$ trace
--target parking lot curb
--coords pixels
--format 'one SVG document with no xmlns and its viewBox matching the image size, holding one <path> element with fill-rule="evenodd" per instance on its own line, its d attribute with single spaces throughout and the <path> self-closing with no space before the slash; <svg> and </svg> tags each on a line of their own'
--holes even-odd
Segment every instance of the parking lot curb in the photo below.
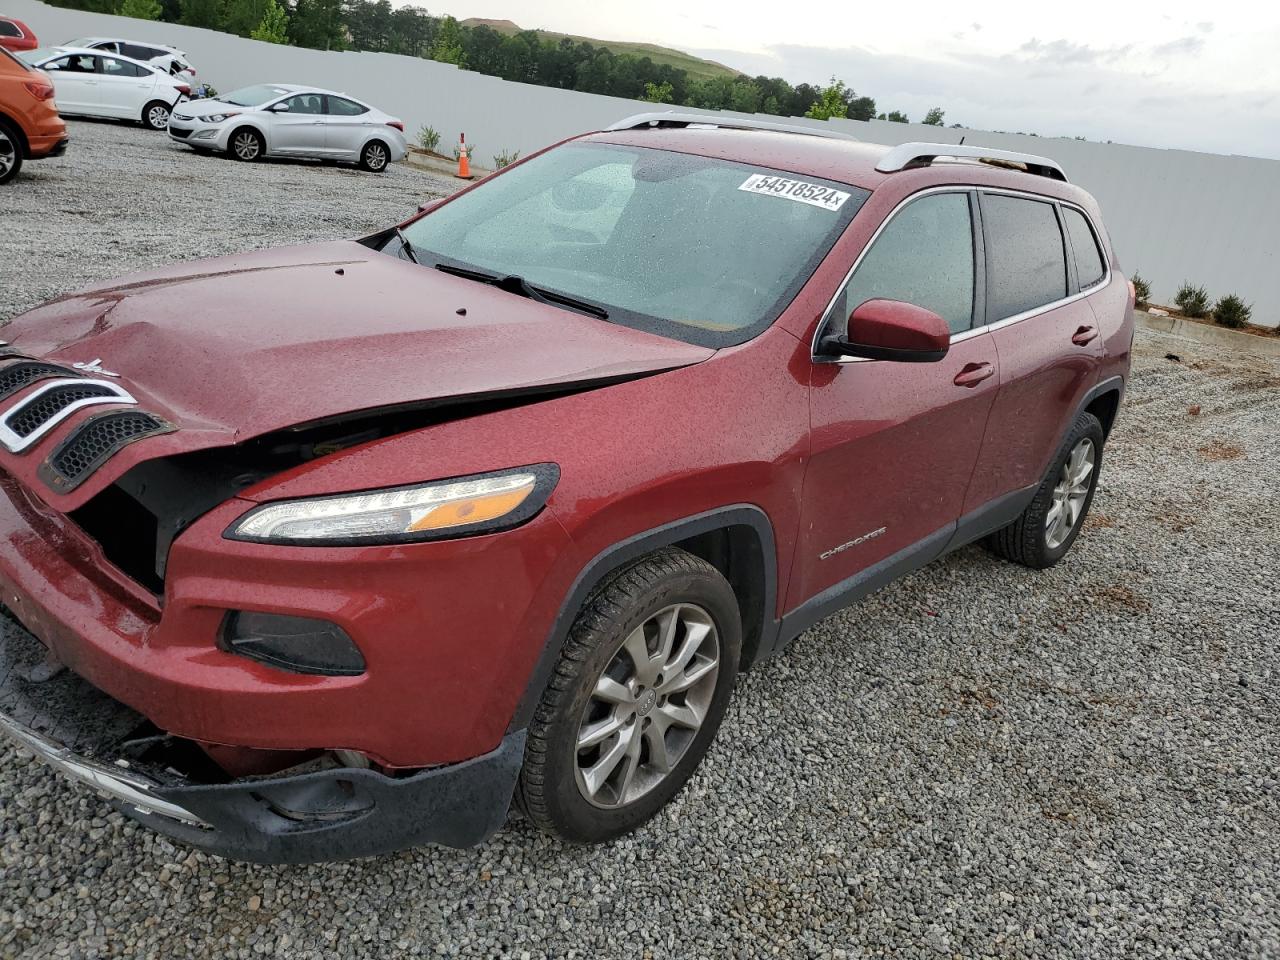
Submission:
<svg viewBox="0 0 1280 960">
<path fill-rule="evenodd" d="M 1135 313 L 1135 320 L 1147 329 L 1183 337 L 1204 343 L 1225 346 L 1237 352 L 1263 356 L 1280 356 L 1280 338 L 1270 338 L 1242 332 L 1172 316 L 1158 316 L 1137 309 Z"/>
</svg>

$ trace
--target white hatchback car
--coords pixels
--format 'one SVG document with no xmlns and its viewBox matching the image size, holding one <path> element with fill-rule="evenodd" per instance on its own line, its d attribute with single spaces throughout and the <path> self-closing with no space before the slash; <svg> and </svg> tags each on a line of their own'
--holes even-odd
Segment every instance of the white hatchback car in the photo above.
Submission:
<svg viewBox="0 0 1280 960">
<path fill-rule="evenodd" d="M 64 115 L 112 118 L 135 120 L 154 130 L 166 130 L 172 107 L 191 94 L 191 86 L 162 68 L 126 57 L 79 48 L 54 47 L 19 54 L 26 62 L 46 72 L 53 83 L 59 112 Z"/>
<path fill-rule="evenodd" d="M 260 84 L 184 105 L 181 111 L 174 112 L 169 123 L 169 137 L 199 150 L 224 152 L 238 160 L 255 161 L 265 157 L 298 157 L 352 162 L 371 172 L 382 172 L 390 162 L 401 160 L 408 154 L 402 121 L 347 95 L 312 87 L 283 84 Z"/>
<path fill-rule="evenodd" d="M 122 55 L 126 57 L 162 68 L 171 74 L 185 80 L 194 80 L 197 72 L 191 65 L 186 53 L 168 45 L 114 38 L 90 37 L 72 41 L 62 45 L 68 48 L 87 49 Z"/>
</svg>

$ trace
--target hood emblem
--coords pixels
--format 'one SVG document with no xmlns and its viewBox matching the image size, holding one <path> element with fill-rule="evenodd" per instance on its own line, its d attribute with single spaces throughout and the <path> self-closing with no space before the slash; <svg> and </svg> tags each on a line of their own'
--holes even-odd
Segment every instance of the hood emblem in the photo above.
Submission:
<svg viewBox="0 0 1280 960">
<path fill-rule="evenodd" d="M 101 358 L 97 358 L 88 362 L 77 362 L 71 365 L 77 369 L 98 375 L 114 378 L 119 378 L 120 374 L 104 369 L 101 365 Z"/>
</svg>

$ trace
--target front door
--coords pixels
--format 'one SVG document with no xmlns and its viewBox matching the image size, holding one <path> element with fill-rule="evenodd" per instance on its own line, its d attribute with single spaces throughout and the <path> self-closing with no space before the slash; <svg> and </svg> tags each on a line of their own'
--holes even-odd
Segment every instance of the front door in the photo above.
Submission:
<svg viewBox="0 0 1280 960">
<path fill-rule="evenodd" d="M 289 107 L 287 111 L 271 113 L 269 150 L 273 153 L 323 157 L 327 152 L 324 95 L 315 93 L 293 95 L 281 102 Z"/>
<path fill-rule="evenodd" d="M 860 261 L 823 322 L 843 330 L 849 314 L 867 300 L 879 298 L 903 301 L 930 309 L 948 321 L 953 341 L 944 360 L 928 363 L 863 360 L 814 363 L 811 385 L 811 459 L 805 475 L 799 548 L 787 605 L 790 610 L 903 551 L 924 561 L 929 551 L 942 549 L 961 510 L 999 381 L 998 357 L 991 336 L 981 325 L 982 283 L 978 270 L 971 193 L 961 190 L 927 193 L 897 208 Z"/>
<path fill-rule="evenodd" d="M 75 54 L 62 57 L 45 64 L 42 68 L 54 83 L 56 103 L 60 112 L 84 115 L 98 115 L 100 111 L 99 84 L 94 55 Z"/>
</svg>

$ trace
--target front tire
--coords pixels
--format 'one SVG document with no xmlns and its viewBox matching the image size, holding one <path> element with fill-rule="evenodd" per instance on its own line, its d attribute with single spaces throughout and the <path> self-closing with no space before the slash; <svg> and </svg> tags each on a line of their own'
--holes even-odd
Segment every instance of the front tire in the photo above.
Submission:
<svg viewBox="0 0 1280 960">
<path fill-rule="evenodd" d="M 7 122 L 0 120 L 0 184 L 5 184 L 17 176 L 23 165 L 23 150 L 22 141 L 18 134 Z"/>
<path fill-rule="evenodd" d="M 1100 470 L 1105 433 L 1098 419 L 1085 411 L 1078 415 L 1031 502 L 1017 520 L 986 538 L 983 544 L 995 554 L 1013 562 L 1035 569 L 1045 569 L 1059 562 L 1067 553 L 1079 534 L 1092 502 Z"/>
<path fill-rule="evenodd" d="M 365 145 L 361 152 L 359 164 L 361 168 L 369 172 L 379 173 L 385 170 L 390 160 L 389 148 L 382 141 L 374 140 Z"/>
<path fill-rule="evenodd" d="M 260 133 L 250 127 L 242 127 L 233 132 L 228 142 L 228 151 L 234 159 L 244 162 L 254 162 L 260 159 L 265 152 L 265 143 Z"/>
<path fill-rule="evenodd" d="M 517 802 L 535 825 L 568 841 L 588 843 L 605 841 L 631 831 L 655 815 L 683 786 L 703 758 L 721 722 L 736 679 L 741 649 L 741 623 L 736 598 L 728 582 L 712 565 L 682 550 L 667 547 L 624 566 L 593 591 L 580 611 L 529 728 L 524 764 L 517 789 Z"/>
<path fill-rule="evenodd" d="M 169 105 L 161 101 L 154 101 L 147 104 L 142 111 L 141 119 L 144 126 L 154 131 L 163 131 L 167 129 L 171 113 Z"/>
</svg>

